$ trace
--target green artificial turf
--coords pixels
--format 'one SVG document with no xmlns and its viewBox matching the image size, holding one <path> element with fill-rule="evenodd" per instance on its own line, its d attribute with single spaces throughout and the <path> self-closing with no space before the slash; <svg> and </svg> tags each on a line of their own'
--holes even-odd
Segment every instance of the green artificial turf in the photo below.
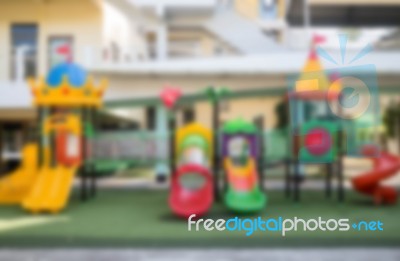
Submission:
<svg viewBox="0 0 400 261">
<path fill-rule="evenodd" d="M 100 190 L 96 198 L 81 203 L 75 190 L 68 208 L 58 216 L 67 217 L 67 221 L 22 227 L 12 230 L 0 231 L 0 247 L 44 247 L 48 246 L 67 247 L 168 247 L 186 246 L 197 247 L 284 247 L 305 246 L 309 247 L 328 246 L 381 246 L 396 247 L 400 246 L 400 229 L 399 224 L 400 206 L 372 206 L 370 199 L 349 191 L 345 203 L 339 203 L 334 199 L 325 199 L 323 191 L 308 191 L 302 193 L 302 203 L 295 203 L 286 199 L 281 191 L 268 192 L 268 204 L 264 211 L 258 214 L 264 218 L 278 217 L 289 218 L 297 217 L 306 219 L 322 217 L 326 219 L 333 218 L 348 218 L 352 221 L 367 220 L 381 220 L 384 224 L 384 231 L 376 232 L 369 231 L 359 232 L 352 230 L 345 232 L 305 232 L 301 231 L 289 233 L 286 237 L 282 237 L 280 232 L 256 232 L 248 237 L 241 231 L 232 232 L 204 231 L 196 232 L 187 230 L 187 221 L 176 218 L 171 213 L 167 204 L 168 193 L 164 191 L 138 190 Z M 1 222 L 23 217 L 31 217 L 18 206 L 0 206 L 0 218 Z M 215 204 L 206 217 L 215 219 L 236 217 L 221 204 Z"/>
</svg>

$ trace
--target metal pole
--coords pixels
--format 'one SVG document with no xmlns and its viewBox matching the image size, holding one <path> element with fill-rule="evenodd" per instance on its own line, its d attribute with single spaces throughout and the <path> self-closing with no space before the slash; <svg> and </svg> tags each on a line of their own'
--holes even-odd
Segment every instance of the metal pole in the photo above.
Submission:
<svg viewBox="0 0 400 261">
<path fill-rule="evenodd" d="M 338 168 L 338 201 L 343 203 L 345 195 L 344 194 L 344 188 L 343 169 L 343 165 L 342 161 L 343 156 L 342 151 L 342 142 L 340 142 L 339 145 L 339 151 Z M 343 132 L 341 129 L 339 132 L 339 141 L 342 141 L 343 133 Z"/>
<path fill-rule="evenodd" d="M 87 144 L 86 137 L 85 127 L 86 119 L 86 110 L 83 106 L 80 113 L 81 113 L 82 125 L 82 142 L 81 146 L 82 154 L 81 183 L 81 201 L 86 201 L 87 199 L 87 184 L 86 155 L 86 142 Z"/>
<path fill-rule="evenodd" d="M 214 142 L 214 160 L 213 164 L 214 180 L 214 194 L 216 202 L 220 202 L 221 201 L 221 197 L 219 187 L 220 178 L 219 171 L 219 134 L 220 130 L 219 125 L 219 99 L 217 98 L 213 103 L 213 124 L 214 136 L 213 134 Z"/>
<path fill-rule="evenodd" d="M 296 129 L 296 134 L 295 138 L 296 148 L 295 147 L 296 153 L 294 161 L 294 200 L 295 202 L 299 202 L 300 200 L 300 190 L 299 186 L 300 178 L 300 170 L 299 157 L 298 152 L 299 146 L 298 141 L 299 143 L 299 136 L 297 133 L 297 126 Z"/>
<path fill-rule="evenodd" d="M 290 198 L 291 194 L 291 180 L 290 182 L 291 177 L 291 173 L 293 149 L 292 150 L 293 144 L 292 134 L 290 131 L 290 122 L 289 118 L 290 116 L 290 112 L 289 95 L 288 97 L 288 101 L 286 106 L 287 116 L 288 123 L 287 121 L 287 133 L 286 133 L 288 141 L 287 146 L 287 156 L 285 160 L 284 159 L 285 169 L 285 194 L 286 198 Z"/>
<path fill-rule="evenodd" d="M 175 111 L 173 108 L 170 113 L 169 122 L 168 126 L 170 131 L 169 136 L 169 143 L 170 159 L 169 163 L 170 167 L 170 174 L 172 178 L 174 174 L 175 175 L 176 170 L 175 161 L 176 152 L 175 149 L 175 142 L 176 130 L 176 126 Z"/>
<path fill-rule="evenodd" d="M 398 144 L 398 153 L 400 153 L 400 116 L 399 118 L 400 110 L 400 101 L 397 106 L 395 108 L 395 112 L 394 114 L 396 118 L 395 122 L 396 122 L 395 126 L 394 137 L 397 138 Z"/>
<path fill-rule="evenodd" d="M 290 177 L 291 173 L 290 172 L 291 164 L 291 160 L 288 158 L 284 160 L 285 176 L 285 196 L 286 198 L 290 198 L 291 194 Z"/>
<path fill-rule="evenodd" d="M 4 133 L 4 129 L 2 128 L 4 128 L 3 123 L 0 122 L 0 171 L 1 171 L 0 175 L 2 175 L 4 170 L 2 154 L 3 150 L 3 144 L 4 136 L 3 138 Z"/>
<path fill-rule="evenodd" d="M 338 134 L 338 141 L 339 139 L 338 148 L 338 160 L 337 164 L 338 180 L 338 200 L 339 202 L 343 202 L 345 197 L 344 192 L 344 186 L 343 167 L 343 144 L 344 132 L 342 126 L 340 126 Z M 341 107 L 338 101 L 338 114 L 342 116 L 342 105 Z M 341 124 L 340 120 L 338 124 Z"/>
<path fill-rule="evenodd" d="M 95 137 L 97 133 L 97 110 L 94 108 L 90 108 L 89 111 L 89 118 L 91 126 L 92 132 L 93 132 L 90 138 L 92 140 L 91 141 L 86 151 L 86 153 L 90 153 L 90 155 L 88 155 L 90 162 L 89 167 L 91 180 L 90 187 L 90 196 L 95 198 L 97 189 L 96 187 L 97 185 L 97 178 L 95 168 L 95 164 L 93 156 L 93 144 L 95 140 Z"/>
<path fill-rule="evenodd" d="M 264 191 L 264 181 L 265 183 L 264 170 L 265 165 L 264 158 L 264 152 L 265 148 L 264 146 L 265 142 L 264 135 L 264 119 L 261 115 L 255 121 L 258 128 L 258 144 L 259 142 L 258 151 L 258 162 L 259 184 L 261 190 Z"/>
<path fill-rule="evenodd" d="M 40 167 L 42 166 L 44 162 L 43 151 L 43 112 L 43 108 L 39 106 L 37 109 L 38 124 L 37 127 L 37 133 L 38 155 L 38 166 Z"/>
<path fill-rule="evenodd" d="M 332 193 L 331 192 L 332 188 L 331 183 L 332 176 L 333 164 L 331 163 L 327 164 L 326 165 L 326 169 L 325 182 L 325 190 L 326 198 L 330 198 Z"/>
<path fill-rule="evenodd" d="M 292 152 L 294 155 L 293 163 L 294 173 L 294 178 L 293 176 L 294 182 L 294 201 L 296 202 L 300 201 L 300 192 L 299 183 L 300 177 L 300 173 L 299 154 L 298 156 L 299 150 L 299 145 L 301 144 L 297 144 L 300 142 L 299 138 L 299 129 L 300 127 L 298 123 L 297 110 L 293 114 L 294 119 L 293 117 L 294 126 L 293 131 L 294 129 L 294 135 L 293 133 L 294 140 L 293 145 L 294 143 L 294 151 Z M 295 109 L 297 106 L 297 102 L 296 97 L 293 101 L 293 105 Z"/>
<path fill-rule="evenodd" d="M 56 150 L 57 150 L 56 145 L 56 133 L 54 129 L 49 133 L 49 137 L 50 151 L 53 153 L 50 153 L 50 159 L 51 165 L 54 169 L 57 165 L 57 163 Z M 56 108 L 52 107 L 51 109 L 50 107 L 50 117 L 56 116 L 57 112 Z"/>
</svg>

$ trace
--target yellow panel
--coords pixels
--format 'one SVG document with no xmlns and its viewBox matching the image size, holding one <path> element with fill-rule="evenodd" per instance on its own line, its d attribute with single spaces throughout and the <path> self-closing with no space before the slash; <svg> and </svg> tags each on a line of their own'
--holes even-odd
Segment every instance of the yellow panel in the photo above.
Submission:
<svg viewBox="0 0 400 261">
<path fill-rule="evenodd" d="M 77 171 L 77 167 L 61 167 L 59 172 L 58 172 L 56 177 L 50 187 L 46 199 L 42 203 L 42 208 L 47 211 L 54 213 L 56 213 L 64 209 L 68 201 L 70 193 L 73 180 L 75 175 Z"/>
<path fill-rule="evenodd" d="M 24 200 L 22 203 L 23 208 L 32 212 L 36 213 L 40 211 L 41 209 L 41 202 L 45 199 L 47 192 L 47 191 L 50 187 L 52 182 L 52 179 L 58 174 L 56 170 L 48 167 L 43 167 L 39 172 L 38 178 L 34 184 L 32 189 L 28 195 Z"/>
<path fill-rule="evenodd" d="M 297 92 L 301 92 L 314 91 L 319 90 L 319 83 L 317 79 L 310 79 L 308 80 L 302 80 L 296 81 L 296 87 L 295 91 Z"/>
<path fill-rule="evenodd" d="M 81 126 L 81 121 L 79 116 L 71 114 L 64 114 L 60 113 L 52 116 L 46 119 L 45 121 L 43 130 L 44 134 L 47 134 L 54 130 L 67 130 L 78 136 L 80 136 L 82 131 Z"/>
<path fill-rule="evenodd" d="M 53 87 L 49 86 L 41 79 L 37 82 L 32 79 L 31 78 L 28 82 L 32 90 L 32 93 L 34 97 L 34 104 L 38 106 L 80 107 L 85 106 L 100 107 L 102 103 L 102 97 L 108 84 L 104 79 L 101 83 L 99 87 L 94 87 L 92 79 L 88 78 L 87 82 L 82 87 L 78 88 L 69 85 L 66 77 L 63 81 L 58 87 Z"/>
<path fill-rule="evenodd" d="M 29 144 L 24 147 L 22 152 L 23 158 L 22 164 L 17 170 L 12 173 L 6 175 L 4 178 L 0 179 L 0 204 L 17 204 L 21 202 L 26 196 L 29 192 L 37 176 L 37 148 L 36 144 Z"/>
<path fill-rule="evenodd" d="M 212 162 L 213 154 L 213 136 L 211 131 L 200 124 L 198 123 L 193 123 L 181 128 L 177 131 L 175 145 L 176 148 L 179 148 L 182 143 L 185 139 L 187 137 L 190 135 L 198 135 L 204 138 L 207 142 L 209 151 L 208 150 L 209 161 Z M 177 149 L 177 153 L 179 153 L 178 151 Z"/>
<path fill-rule="evenodd" d="M 225 158 L 224 161 L 224 169 L 227 170 L 228 173 L 232 175 L 245 177 L 253 174 L 255 172 L 252 172 L 256 169 L 254 159 L 250 158 L 247 163 L 243 166 L 235 166 L 230 158 Z"/>
<path fill-rule="evenodd" d="M 329 80 L 317 56 L 314 54 L 315 55 L 310 55 L 304 67 L 303 68 L 303 72 L 298 81 L 309 81 L 310 86 L 306 87 L 306 83 L 299 83 L 301 86 L 300 90 L 303 91 L 317 90 L 324 91 L 328 90 L 330 83 L 329 85 Z M 312 82 L 309 80 L 317 80 L 318 82 Z M 296 83 L 296 92 L 297 90 L 297 81 Z M 314 52 L 316 51 L 312 51 L 310 52 Z"/>
<path fill-rule="evenodd" d="M 25 209 L 34 213 L 45 211 L 48 212 L 56 213 L 64 209 L 68 201 L 73 180 L 78 168 L 77 166 L 71 167 L 65 167 L 60 165 L 54 168 L 43 168 L 40 172 L 39 177 L 28 197 L 24 200 L 22 205 Z"/>
</svg>

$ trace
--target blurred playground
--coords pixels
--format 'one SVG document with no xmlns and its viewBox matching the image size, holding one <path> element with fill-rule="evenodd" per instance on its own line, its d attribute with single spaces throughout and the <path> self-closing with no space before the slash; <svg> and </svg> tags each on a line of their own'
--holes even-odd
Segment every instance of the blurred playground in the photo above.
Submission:
<svg viewBox="0 0 400 261">
<path fill-rule="evenodd" d="M 159 1 L 81 1 L 25 1 L 20 7 L 9 1 L 0 0 L 1 8 L 30 17 L 30 7 L 45 18 L 43 24 L 10 24 L 12 70 L 0 62 L 0 85 L 0 247 L 11 248 L 228 248 L 290 248 L 383 247 L 397 249 L 400 244 L 399 224 L 400 152 L 400 110 L 398 53 L 386 51 L 385 45 L 392 44 L 391 37 L 398 38 L 398 30 L 369 29 L 352 32 L 349 28 L 333 31 L 309 28 L 307 1 L 300 7 L 297 1 L 242 1 L 194 1 L 189 5 L 184 1 Z M 258 220 L 304 219 L 304 227 L 287 231 L 285 236 L 277 229 L 254 230 L 250 236 L 239 225 L 233 229 L 207 231 L 204 220 L 235 219 L 247 219 L 252 226 Z M 310 228 L 308 220 L 333 220 L 334 229 Z M 302 30 L 281 23 L 298 19 L 297 13 L 302 10 L 305 23 Z M 262 26 L 257 15 L 270 12 L 276 16 L 276 23 Z M 192 219 L 205 224 L 197 231 L 190 229 Z M 370 222 L 383 223 L 383 229 L 369 226 Z M 348 222 L 347 230 L 337 225 L 342 219 Z M 75 15 L 64 15 L 64 8 Z M 225 29 L 228 23 L 233 31 Z"/>
<path fill-rule="evenodd" d="M 226 87 L 209 86 L 201 93 L 211 105 L 211 124 L 206 125 L 199 122 L 179 124 L 176 116 L 180 101 L 185 95 L 178 86 L 165 86 L 159 97 L 163 107 L 154 132 L 127 130 L 104 131 L 99 125 L 100 111 L 103 105 L 102 99 L 107 87 L 107 80 L 96 84 L 82 67 L 71 62 L 61 63 L 51 69 L 45 80 L 29 80 L 34 104 L 38 111 L 38 125 L 35 137 L 26 143 L 22 151 L 23 159 L 19 166 L 0 179 L 0 245 L 7 247 L 34 246 L 81 247 L 101 246 L 124 247 L 177 247 L 182 246 L 203 247 L 348 246 L 397 246 L 400 242 L 396 219 L 400 212 L 397 202 L 399 179 L 395 177 L 400 167 L 399 157 L 393 153 L 388 141 L 389 133 L 399 135 L 400 127 L 382 123 L 376 113 L 377 96 L 372 92 L 368 93 L 370 101 L 363 114 L 349 110 L 344 113 L 331 109 L 343 106 L 341 98 L 348 85 L 324 70 L 316 54 L 314 41 L 302 72 L 297 75 L 294 89 L 289 86 L 275 110 L 277 121 L 276 128 L 265 129 L 264 115 L 254 115 L 252 122 L 239 116 L 221 122 L 221 104 L 227 101 L 232 92 Z M 383 231 L 313 231 L 299 230 L 284 237 L 278 232 L 256 232 L 247 237 L 243 231 L 188 231 L 187 218 L 193 214 L 214 219 L 235 217 L 246 218 L 317 218 L 338 219 L 345 218 L 354 222 L 378 220 L 384 224 Z M 354 114 L 358 117 L 347 117 Z"/>
</svg>

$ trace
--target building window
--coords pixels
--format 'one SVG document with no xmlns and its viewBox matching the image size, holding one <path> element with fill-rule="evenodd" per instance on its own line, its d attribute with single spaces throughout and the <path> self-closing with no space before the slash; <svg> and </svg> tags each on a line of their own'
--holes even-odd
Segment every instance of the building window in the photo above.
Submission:
<svg viewBox="0 0 400 261">
<path fill-rule="evenodd" d="M 278 12 L 277 11 L 277 0 L 259 0 L 260 2 L 260 15 L 262 19 L 270 20 L 274 20 L 277 19 Z"/>
<path fill-rule="evenodd" d="M 16 79 L 18 73 L 17 70 L 21 70 L 24 78 L 29 77 L 35 77 L 37 73 L 37 50 L 38 30 L 38 26 L 35 24 L 12 24 L 11 27 L 11 78 Z M 22 63 L 20 68 L 20 63 Z"/>
<path fill-rule="evenodd" d="M 73 37 L 71 36 L 51 36 L 49 39 L 48 46 L 49 68 L 51 68 L 56 65 L 67 61 L 73 61 Z"/>
</svg>

